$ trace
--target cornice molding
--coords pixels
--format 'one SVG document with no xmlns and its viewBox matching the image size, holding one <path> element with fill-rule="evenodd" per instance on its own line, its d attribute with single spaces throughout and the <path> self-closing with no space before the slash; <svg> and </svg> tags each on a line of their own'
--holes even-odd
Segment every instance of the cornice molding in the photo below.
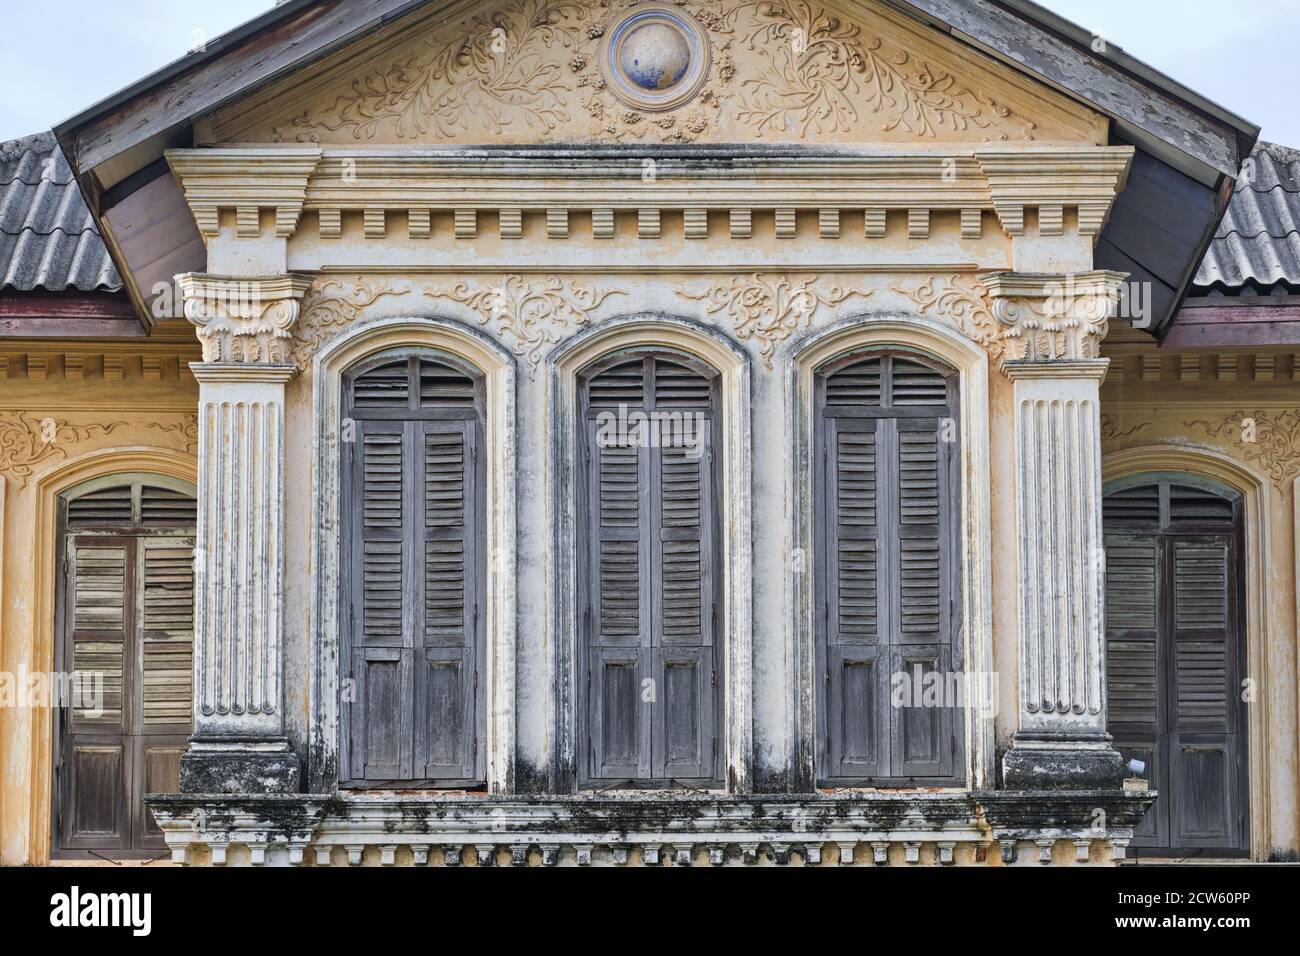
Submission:
<svg viewBox="0 0 1300 956">
<path fill-rule="evenodd" d="M 731 239 L 752 239 L 752 212 L 769 210 L 777 216 L 779 238 L 795 238 L 799 210 L 817 213 L 819 237 L 838 238 L 841 209 L 865 213 L 865 238 L 884 238 L 886 211 L 906 210 L 911 239 L 928 239 L 931 212 L 961 212 L 963 239 L 980 239 L 982 213 L 995 211 L 1009 236 L 1023 235 L 1026 210 L 1037 209 L 1043 234 L 1063 234 L 1066 209 L 1077 209 L 1079 233 L 1095 237 L 1124 183 L 1133 153 L 1130 147 L 1034 147 L 994 150 L 955 146 L 912 151 L 751 151 L 738 147 L 675 153 L 592 149 L 483 150 L 479 149 L 234 146 L 211 149 L 172 149 L 166 154 L 205 237 L 218 235 L 222 211 L 236 212 L 236 239 L 261 237 L 260 210 L 274 209 L 276 237 L 293 235 L 303 209 L 316 211 L 320 238 L 341 238 L 344 213 L 364 216 L 366 238 L 384 238 L 388 213 L 405 214 L 410 239 L 429 239 L 432 213 L 454 215 L 454 239 L 476 239 L 484 216 L 496 216 L 501 238 L 522 238 L 521 215 L 544 211 L 548 240 L 570 239 L 569 218 L 576 211 L 592 216 L 594 239 L 614 237 L 613 212 L 632 209 L 641 214 L 640 238 L 658 240 L 661 211 L 682 211 L 689 216 L 688 238 L 708 239 L 712 230 L 728 229 Z"/>
<path fill-rule="evenodd" d="M 319 163 L 321 152 L 320 147 L 239 147 L 230 149 L 175 149 L 166 151 L 166 158 L 185 195 L 200 231 L 206 237 L 218 235 L 222 209 L 234 209 L 237 217 L 237 235 L 241 238 L 257 238 L 260 234 L 260 211 L 269 208 L 275 213 L 275 236 L 287 239 L 295 230 L 304 204 L 308 179 Z"/>
<path fill-rule="evenodd" d="M 202 345 L 204 363 L 287 364 L 292 346 L 292 333 L 299 316 L 302 299 L 312 282 L 311 276 L 288 275 L 265 278 L 243 278 L 187 273 L 175 277 L 183 295 L 186 318 L 195 325 Z"/>
</svg>

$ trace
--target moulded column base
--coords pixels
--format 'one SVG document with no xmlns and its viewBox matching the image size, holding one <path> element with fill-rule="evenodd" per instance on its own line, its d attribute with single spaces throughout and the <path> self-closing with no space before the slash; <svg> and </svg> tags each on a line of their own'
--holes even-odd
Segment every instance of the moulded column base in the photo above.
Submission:
<svg viewBox="0 0 1300 956">
<path fill-rule="evenodd" d="M 180 762 L 181 793 L 220 794 L 255 794 L 296 793 L 301 791 L 301 774 L 300 761 L 285 737 L 260 737 L 213 735 L 197 735 L 190 738 L 189 745 Z"/>
<path fill-rule="evenodd" d="M 1010 790 L 1118 790 L 1123 788 L 1124 768 L 1122 756 L 1111 747 L 1111 735 L 1015 734 L 1012 748 L 1003 757 L 1003 786 Z"/>
</svg>

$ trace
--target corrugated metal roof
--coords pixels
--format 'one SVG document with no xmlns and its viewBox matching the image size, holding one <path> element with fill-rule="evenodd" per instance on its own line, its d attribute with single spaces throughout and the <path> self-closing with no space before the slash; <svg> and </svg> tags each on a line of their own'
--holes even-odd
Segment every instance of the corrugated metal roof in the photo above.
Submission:
<svg viewBox="0 0 1300 956">
<path fill-rule="evenodd" d="M 118 291 L 123 286 L 68 164 L 52 133 L 45 132 L 0 144 L 0 291 Z"/>
<path fill-rule="evenodd" d="M 1235 294 L 1264 294 L 1287 287 L 1300 287 L 1300 150 L 1262 142 L 1255 147 L 1243 170 L 1231 202 L 1194 281 L 1199 290 L 1213 289 Z"/>
</svg>

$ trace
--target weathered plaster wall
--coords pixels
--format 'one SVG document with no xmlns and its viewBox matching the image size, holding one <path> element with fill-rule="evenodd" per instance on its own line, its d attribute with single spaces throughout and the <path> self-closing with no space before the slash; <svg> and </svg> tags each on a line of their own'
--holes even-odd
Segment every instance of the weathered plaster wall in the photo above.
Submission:
<svg viewBox="0 0 1300 956">
<path fill-rule="evenodd" d="M 0 481 L 4 486 L 0 524 L 0 670 L 25 686 L 28 675 L 50 673 L 54 666 L 54 607 L 58 546 L 55 523 L 57 495 L 89 479 L 109 474 L 156 474 L 194 481 L 197 444 L 195 413 L 197 389 L 186 363 L 199 357 L 191 335 L 183 328 L 160 331 L 157 343 L 7 342 L 0 349 L 0 364 L 6 371 L 0 382 Z M 50 780 L 53 756 L 49 710 L 6 703 L 0 707 L 0 862 L 8 865 L 47 861 L 49 852 Z"/>
</svg>

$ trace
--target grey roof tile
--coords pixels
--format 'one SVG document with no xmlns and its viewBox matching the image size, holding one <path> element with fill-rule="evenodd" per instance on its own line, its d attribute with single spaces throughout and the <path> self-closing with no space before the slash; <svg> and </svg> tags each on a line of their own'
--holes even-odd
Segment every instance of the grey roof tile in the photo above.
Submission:
<svg viewBox="0 0 1300 956">
<path fill-rule="evenodd" d="M 66 160 L 51 133 L 42 133 L 0 144 L 0 291 L 118 291 L 123 286 Z"/>
<path fill-rule="evenodd" d="M 1193 284 L 1197 287 L 1262 292 L 1279 285 L 1300 286 L 1300 150 L 1260 142 L 1243 168 L 1242 174 L 1223 220 L 1211 243 Z"/>
</svg>

